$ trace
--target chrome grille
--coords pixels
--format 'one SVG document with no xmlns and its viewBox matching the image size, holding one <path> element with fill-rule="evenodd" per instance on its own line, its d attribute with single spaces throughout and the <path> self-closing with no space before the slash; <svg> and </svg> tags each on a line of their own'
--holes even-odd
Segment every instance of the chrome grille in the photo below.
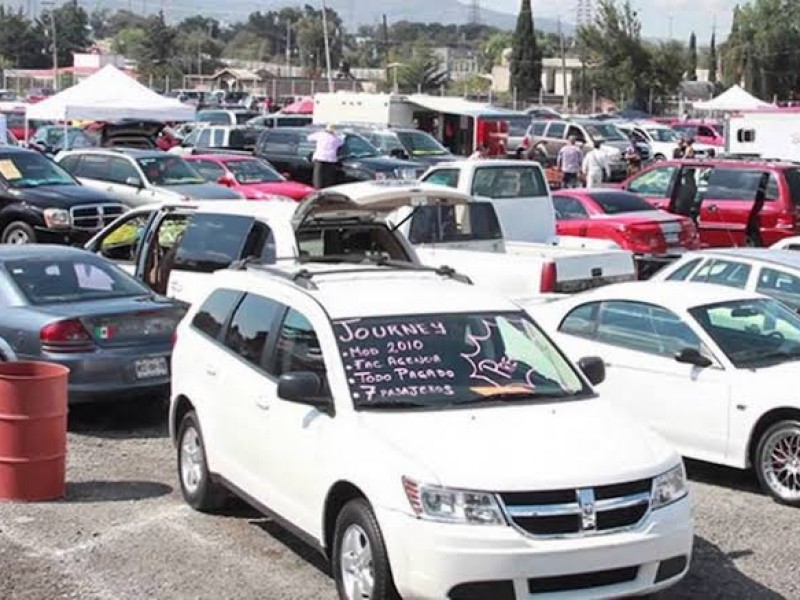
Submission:
<svg viewBox="0 0 800 600">
<path fill-rule="evenodd" d="M 507 492 L 500 495 L 506 516 L 513 525 L 527 535 L 538 537 L 584 536 L 613 532 L 634 527 L 649 514 L 652 489 L 652 479 L 646 479 L 627 483 L 588 488 L 557 490 L 541 492 Z"/>
<path fill-rule="evenodd" d="M 98 231 L 126 212 L 126 207 L 121 204 L 93 204 L 89 205 L 81 205 L 75 206 L 70 209 L 70 215 L 73 228 L 78 229 L 92 231 Z"/>
</svg>

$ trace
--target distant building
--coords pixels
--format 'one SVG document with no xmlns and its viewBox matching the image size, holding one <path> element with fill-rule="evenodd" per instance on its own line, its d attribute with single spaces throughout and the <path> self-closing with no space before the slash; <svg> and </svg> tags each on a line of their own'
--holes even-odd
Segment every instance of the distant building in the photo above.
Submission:
<svg viewBox="0 0 800 600">
<path fill-rule="evenodd" d="M 562 62 L 561 58 L 548 57 L 542 60 L 542 72 L 541 81 L 542 93 L 547 96 L 563 98 L 565 94 L 570 95 L 574 79 L 579 76 L 584 64 L 578 58 L 568 57 Z M 507 93 L 511 91 L 510 74 L 510 65 L 511 49 L 505 49 L 501 64 L 492 68 L 492 90 L 496 93 Z"/>
<path fill-rule="evenodd" d="M 443 69 L 447 70 L 452 81 L 462 81 L 467 80 L 481 73 L 480 64 L 477 55 L 474 51 L 461 48 L 443 47 L 433 48 L 432 53 L 439 61 Z"/>
</svg>

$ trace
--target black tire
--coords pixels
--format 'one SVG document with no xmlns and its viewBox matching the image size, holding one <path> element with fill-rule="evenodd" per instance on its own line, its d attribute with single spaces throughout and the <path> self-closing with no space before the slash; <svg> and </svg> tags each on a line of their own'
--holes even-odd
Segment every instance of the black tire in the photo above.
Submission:
<svg viewBox="0 0 800 600">
<path fill-rule="evenodd" d="M 654 161 L 656 161 L 657 162 L 666 160 L 666 157 L 662 154 L 656 154 L 654 157 Z"/>
<path fill-rule="evenodd" d="M 365 597 L 371 600 L 399 600 L 400 596 L 395 588 L 387 553 L 381 531 L 376 518 L 368 502 L 363 499 L 355 499 L 346 504 L 337 517 L 335 527 L 331 564 L 339 598 L 343 600 L 360 600 Z M 371 549 L 372 591 L 371 595 L 359 597 L 346 589 L 342 549 L 346 534 L 353 527 L 358 528 Z"/>
<path fill-rule="evenodd" d="M 755 471 L 762 489 L 771 496 L 776 502 L 795 507 L 800 507 L 800 420 L 785 420 L 774 424 L 764 432 L 759 440 L 753 462 Z M 787 481 L 783 482 L 780 474 L 788 472 L 799 473 L 796 477 L 789 475 Z M 780 458 L 786 456 L 783 468 L 778 468 Z"/>
<path fill-rule="evenodd" d="M 213 481 L 207 467 L 205 448 L 199 423 L 195 411 L 190 411 L 184 416 L 179 427 L 177 439 L 177 460 L 178 476 L 183 496 L 186 502 L 195 509 L 202 512 L 211 512 L 217 510 L 223 506 L 227 498 L 226 490 Z M 183 461 L 187 450 L 185 443 L 193 444 L 198 451 L 196 468 L 191 476 L 185 471 Z M 196 478 L 196 482 L 190 481 L 190 477 Z M 193 436 L 193 441 L 189 440 L 189 436 Z"/>
<path fill-rule="evenodd" d="M 13 221 L 6 226 L 3 230 L 0 238 L 0 242 L 7 244 L 33 244 L 37 242 L 35 230 L 27 223 L 23 221 Z"/>
</svg>

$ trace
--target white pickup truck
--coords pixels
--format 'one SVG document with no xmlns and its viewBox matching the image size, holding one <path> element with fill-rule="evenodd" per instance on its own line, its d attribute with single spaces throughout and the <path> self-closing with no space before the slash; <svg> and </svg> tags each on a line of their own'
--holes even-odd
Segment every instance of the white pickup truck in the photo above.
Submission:
<svg viewBox="0 0 800 600">
<path fill-rule="evenodd" d="M 544 292 L 576 291 L 610 282 L 633 278 L 633 264 L 629 253 L 585 251 L 560 264 L 533 244 L 527 253 L 520 243 L 518 252 L 508 254 L 492 206 L 445 187 L 395 182 L 349 184 L 327 190 L 300 204 L 279 201 L 259 202 L 249 201 L 150 206 L 132 210 L 89 241 L 87 249 L 120 263 L 157 292 L 192 303 L 203 293 L 207 274 L 243 259 L 254 258 L 263 261 L 353 262 L 389 260 L 438 267 L 444 264 L 469 277 L 477 285 L 489 287 L 511 298 L 523 300 Z M 450 232 L 448 219 L 455 219 L 458 232 Z M 609 262 L 617 271 L 607 272 Z M 618 254 L 623 260 L 614 265 Z"/>
</svg>

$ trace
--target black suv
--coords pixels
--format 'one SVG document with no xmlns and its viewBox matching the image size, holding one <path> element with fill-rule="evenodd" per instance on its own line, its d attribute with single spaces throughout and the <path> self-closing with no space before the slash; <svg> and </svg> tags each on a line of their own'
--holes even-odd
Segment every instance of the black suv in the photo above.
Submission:
<svg viewBox="0 0 800 600">
<path fill-rule="evenodd" d="M 354 126 L 353 131 L 362 135 L 383 153 L 394 157 L 412 161 L 428 167 L 444 162 L 453 162 L 461 158 L 454 155 L 430 134 L 424 131 L 410 128 L 370 128 Z"/>
<path fill-rule="evenodd" d="M 110 196 L 82 185 L 61 167 L 45 156 L 33 150 L 3 146 L 0 150 L 0 242 L 15 244 L 37 243 L 82 244 L 89 240 L 94 234 L 126 211 L 125 207 Z"/>
<path fill-rule="evenodd" d="M 384 179 L 418 179 L 426 169 L 423 165 L 382 155 L 380 151 L 361 135 L 351 132 L 340 133 L 346 138 L 339 152 L 337 183 Z M 315 148 L 315 143 L 308 140 L 308 136 L 320 130 L 316 128 L 295 128 L 286 127 L 270 129 L 264 132 L 259 139 L 254 154 L 259 157 L 268 161 L 279 171 L 286 174 L 295 181 L 311 184 L 313 177 L 313 167 L 312 158 Z"/>
</svg>

